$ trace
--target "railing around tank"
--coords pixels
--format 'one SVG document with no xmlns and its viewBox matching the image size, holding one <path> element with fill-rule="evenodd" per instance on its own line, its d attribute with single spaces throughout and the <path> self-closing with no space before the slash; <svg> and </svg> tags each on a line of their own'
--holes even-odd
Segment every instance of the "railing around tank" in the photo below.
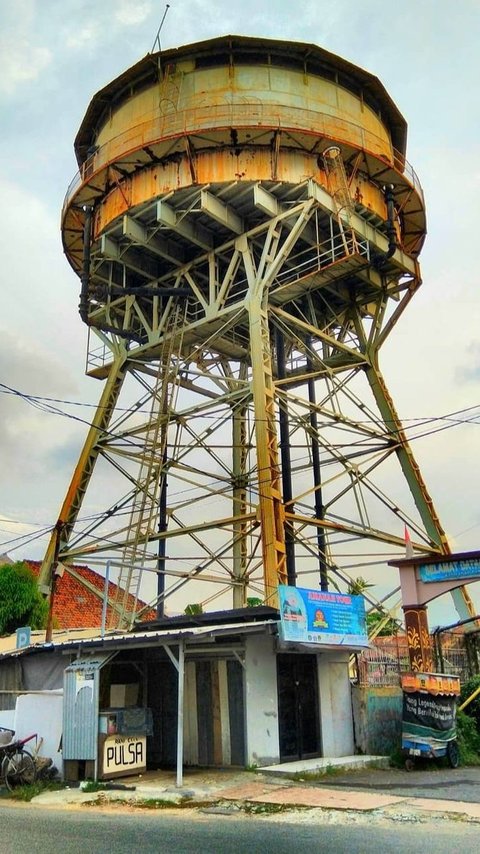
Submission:
<svg viewBox="0 0 480 854">
<path fill-rule="evenodd" d="M 90 327 L 88 329 L 86 367 L 86 373 L 96 370 L 104 368 L 106 364 L 111 363 L 113 357 L 111 348 L 107 346 L 104 342 L 99 340 L 93 333 Z"/>
<path fill-rule="evenodd" d="M 337 233 L 321 243 L 309 247 L 289 257 L 289 266 L 281 269 L 274 279 L 270 287 L 270 293 L 274 294 L 280 288 L 322 272 L 338 261 L 353 255 L 361 255 L 368 261 L 370 257 L 370 246 L 368 240 L 356 238 L 349 230 L 342 233 Z M 227 307 L 242 303 L 248 293 L 248 282 L 246 276 L 233 282 L 229 292 L 225 298 L 224 306 Z M 192 324 L 204 318 L 204 310 L 198 302 L 192 301 L 186 312 L 187 321 Z"/>
<path fill-rule="evenodd" d="M 278 105 L 254 103 L 208 105 L 161 115 L 153 121 L 144 122 L 132 127 L 103 144 L 85 160 L 68 187 L 62 210 L 62 219 L 69 204 L 79 188 L 103 168 L 143 147 L 173 136 L 186 134 L 201 130 L 241 125 L 248 126 L 269 126 L 280 130 L 287 127 L 329 138 L 341 139 L 378 157 L 393 167 L 396 171 L 405 176 L 424 202 L 423 191 L 416 172 L 400 152 L 394 149 L 386 140 L 363 127 L 347 120 L 314 111 L 291 106 L 278 109 Z"/>
<path fill-rule="evenodd" d="M 270 289 L 272 295 L 291 284 L 323 272 L 334 264 L 353 255 L 362 256 L 368 261 L 370 257 L 370 248 L 368 240 L 358 238 L 347 228 L 334 234 L 321 243 L 313 245 L 289 257 L 289 265 L 280 270 L 273 280 Z M 87 372 L 100 370 L 111 361 L 112 356 L 110 348 L 89 330 L 87 353 Z M 246 276 L 234 281 L 222 304 L 224 308 L 239 306 L 240 311 L 248 292 L 248 282 Z M 205 320 L 205 309 L 196 299 L 188 300 L 185 310 L 185 322 L 192 325 Z M 232 332 L 229 328 L 229 337 L 232 343 L 237 343 L 242 346 L 248 347 L 248 335 L 237 330 Z M 123 308 L 122 297 L 118 297 L 110 307 L 117 305 L 121 312 Z M 139 322 L 137 333 L 142 334 L 141 322 Z M 230 318 L 225 321 L 230 328 Z M 131 327 L 132 334 L 136 331 Z"/>
<path fill-rule="evenodd" d="M 341 233 L 334 234 L 321 243 L 313 245 L 289 257 L 289 265 L 282 268 L 274 278 L 270 287 L 270 291 L 273 295 L 278 289 L 323 271 L 338 261 L 355 254 L 363 256 L 369 261 L 370 255 L 370 248 L 369 243 L 366 239 L 359 240 L 348 230 Z M 225 307 L 241 302 L 247 295 L 248 289 L 248 278 L 244 277 L 235 281 L 225 299 Z M 190 311 L 197 312 L 194 319 L 198 319 L 199 305 L 195 304 Z"/>
</svg>

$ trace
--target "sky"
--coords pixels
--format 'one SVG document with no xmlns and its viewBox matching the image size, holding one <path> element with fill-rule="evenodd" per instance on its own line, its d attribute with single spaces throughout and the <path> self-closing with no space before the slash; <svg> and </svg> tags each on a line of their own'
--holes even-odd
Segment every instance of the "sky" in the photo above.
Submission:
<svg viewBox="0 0 480 854">
<path fill-rule="evenodd" d="M 415 454 L 453 549 L 461 551 L 480 549 L 480 297 L 476 264 L 480 175 L 478 80 L 480 76 L 480 5 L 477 0 L 402 0 L 326 1 L 246 0 L 237 5 L 217 0 L 172 0 L 161 34 L 162 49 L 226 34 L 262 36 L 316 43 L 378 75 L 408 122 L 407 157 L 420 178 L 426 196 L 428 237 L 420 258 L 423 284 L 382 350 L 381 367 L 403 420 L 463 413 L 438 423 L 449 428 L 415 442 Z M 101 388 L 98 381 L 85 377 L 86 328 L 77 314 L 79 284 L 62 253 L 59 223 L 63 197 L 77 169 L 72 143 L 92 95 L 151 50 L 166 3 L 149 0 L 0 0 L 0 292 L 0 550 L 15 558 L 41 558 L 47 541 L 41 532 L 54 524 Z M 74 418 L 64 418 L 26 402 L 23 395 L 76 402 L 67 409 Z M 430 606 L 431 623 L 456 619 L 448 599 Z M 35 536 L 29 543 L 18 537 Z"/>
</svg>

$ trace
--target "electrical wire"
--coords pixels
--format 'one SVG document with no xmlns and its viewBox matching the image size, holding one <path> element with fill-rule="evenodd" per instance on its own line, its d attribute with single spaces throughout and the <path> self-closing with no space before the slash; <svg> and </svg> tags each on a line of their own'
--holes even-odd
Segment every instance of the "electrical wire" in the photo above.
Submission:
<svg viewBox="0 0 480 854">
<path fill-rule="evenodd" d="M 78 421 L 90 427 L 92 422 L 49 405 L 54 403 L 64 405 L 100 409 L 97 404 L 58 398 L 54 398 L 32 395 L 1 383 L 0 384 L 0 394 L 4 394 L 19 397 L 41 411 L 51 414 L 55 414 Z M 452 421 L 451 426 L 468 423 L 480 423 L 473 419 L 480 418 L 480 403 L 475 405 L 438 416 L 418 416 L 414 418 L 400 418 L 401 423 L 405 430 L 440 421 Z M 115 411 L 119 412 L 137 414 L 150 414 L 150 410 L 138 409 L 130 407 L 115 407 Z M 206 420 L 211 420 L 217 416 L 200 413 L 196 415 L 190 414 L 190 418 L 202 418 Z M 456 416 L 475 411 L 479 410 L 477 414 L 467 419 L 457 419 Z M 356 421 L 359 425 L 372 423 L 370 419 Z M 331 427 L 349 429 L 349 425 L 340 425 L 336 423 Z M 252 418 L 253 423 L 260 420 L 256 418 Z M 420 435 L 429 436 L 430 432 Z"/>
<path fill-rule="evenodd" d="M 413 441 L 430 436 L 438 432 L 465 424 L 480 424 L 476 419 L 480 417 L 480 404 L 438 416 L 402 420 L 402 426 L 407 420 L 412 422 L 407 429 L 413 429 L 440 422 L 449 422 L 410 437 L 408 441 Z M 16 396 L 40 411 L 72 419 L 88 426 L 92 426 L 92 422 L 64 411 L 50 404 L 56 404 L 93 407 L 95 405 L 55 398 L 47 398 L 28 394 L 0 382 L 0 393 Z M 52 531 L 52 526 L 45 526 L 41 531 L 30 534 L 26 534 L 0 543 L 0 548 L 19 541 L 25 546 Z M 370 454 L 384 450 L 383 444 L 372 447 L 369 446 L 349 455 L 349 460 L 361 455 Z M 367 441 L 371 441 L 374 437 L 364 437 L 360 441 L 334 445 L 335 450 L 357 447 Z M 105 512 L 88 516 L 77 520 L 81 524 L 85 522 L 107 519 L 109 514 L 106 510 Z M 172 494 L 171 498 L 193 492 L 202 488 L 199 486 L 193 486 Z M 123 436 L 123 441 L 139 449 L 143 446 Z M 142 410 L 130 408 L 121 410 L 118 406 L 115 411 L 130 412 L 135 415 Z M 310 459 L 307 454 L 295 460 L 296 465 Z M 204 489 L 210 485 L 213 489 L 220 482 L 216 480 L 204 485 Z M 31 524 L 13 520 L 4 519 L 10 524 Z M 335 459 L 323 461 L 322 466 L 328 463 L 334 464 L 339 462 Z M 102 431 L 117 439 L 116 434 L 105 429 Z M 123 513 L 115 514 L 116 517 L 129 514 L 130 510 L 126 509 Z M 257 495 L 258 486 L 254 483 L 250 485 Z M 458 418 L 468 413 L 473 413 L 469 418 Z M 206 418 L 201 412 L 197 417 Z M 191 445 L 191 451 L 195 450 L 195 445 Z M 385 438 L 392 439 L 387 433 Z M 21 548 L 20 544 L 14 548 Z M 371 423 L 367 421 L 358 423 Z M 349 429 L 347 424 L 344 429 Z"/>
</svg>

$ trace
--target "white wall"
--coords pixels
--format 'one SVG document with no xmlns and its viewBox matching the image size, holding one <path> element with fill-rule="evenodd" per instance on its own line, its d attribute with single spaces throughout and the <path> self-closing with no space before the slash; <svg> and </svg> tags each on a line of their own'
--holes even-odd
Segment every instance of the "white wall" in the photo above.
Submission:
<svg viewBox="0 0 480 854">
<path fill-rule="evenodd" d="M 17 699 L 14 720 L 15 737 L 24 738 L 36 732 L 43 741 L 38 753 L 39 756 L 52 758 L 53 764 L 62 774 L 62 755 L 59 749 L 63 726 L 63 689 L 52 690 L 20 695 Z M 26 749 L 32 752 L 35 745 L 34 740 L 26 745 Z"/>
<path fill-rule="evenodd" d="M 246 728 L 246 764 L 261 766 L 279 763 L 279 743 L 276 657 L 274 647 L 274 639 L 269 636 L 252 636 L 246 636 L 245 667 L 245 683 L 246 689 L 245 706 Z"/>
<path fill-rule="evenodd" d="M 277 680 L 277 669 L 274 639 L 267 636 L 246 636 L 245 668 L 246 700 L 245 704 L 246 726 L 246 763 L 259 766 L 279 763 L 279 748 Z M 354 744 L 353 719 L 349 673 L 349 652 L 341 650 L 323 652 L 317 656 L 322 756 L 327 757 L 351 756 L 355 753 Z"/>
<path fill-rule="evenodd" d="M 322 753 L 324 757 L 333 757 L 350 756 L 354 754 L 353 718 L 348 664 L 349 660 L 349 652 L 325 652 L 318 656 L 318 678 L 320 701 L 321 735 L 322 739 Z"/>
<path fill-rule="evenodd" d="M 13 730 L 14 728 L 14 720 L 15 712 L 12 708 L 12 710 L 0 710 L 0 727 L 2 727 Z"/>
</svg>

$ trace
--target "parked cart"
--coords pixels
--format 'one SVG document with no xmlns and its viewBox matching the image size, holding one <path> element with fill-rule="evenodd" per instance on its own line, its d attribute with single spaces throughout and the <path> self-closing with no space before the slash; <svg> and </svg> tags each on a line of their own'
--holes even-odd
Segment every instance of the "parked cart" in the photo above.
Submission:
<svg viewBox="0 0 480 854">
<path fill-rule="evenodd" d="M 457 768 L 459 763 L 459 752 L 456 737 L 456 714 L 457 698 L 460 692 L 460 677 L 442 674 L 424 673 L 408 673 L 402 675 L 403 704 L 402 725 L 402 747 L 405 757 L 405 766 L 407 770 L 413 770 L 415 759 L 422 758 L 432 759 L 446 756 L 451 768 Z"/>
</svg>

